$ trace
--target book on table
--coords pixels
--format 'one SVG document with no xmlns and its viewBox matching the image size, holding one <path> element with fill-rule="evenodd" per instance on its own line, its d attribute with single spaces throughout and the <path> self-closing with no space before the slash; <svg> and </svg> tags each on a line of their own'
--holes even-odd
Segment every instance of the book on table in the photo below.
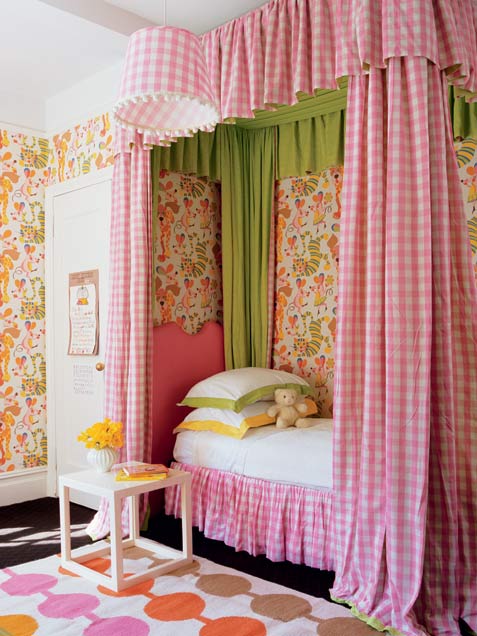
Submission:
<svg viewBox="0 0 477 636">
<path fill-rule="evenodd" d="M 139 463 L 125 463 L 118 466 L 118 471 L 116 474 L 116 481 L 143 480 L 158 480 L 167 478 L 169 470 L 168 467 L 163 464 Z"/>
</svg>

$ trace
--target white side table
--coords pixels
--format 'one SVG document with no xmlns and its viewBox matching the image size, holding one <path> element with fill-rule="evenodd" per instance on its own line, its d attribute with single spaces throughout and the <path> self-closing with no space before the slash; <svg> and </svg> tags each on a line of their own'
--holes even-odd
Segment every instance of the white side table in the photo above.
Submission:
<svg viewBox="0 0 477 636">
<path fill-rule="evenodd" d="M 59 476 L 59 492 L 61 539 L 61 562 L 63 567 L 79 575 L 92 580 L 114 591 L 119 592 L 139 582 L 165 573 L 192 562 L 191 483 L 191 473 L 170 469 L 168 477 L 162 480 L 116 482 L 114 473 L 101 473 L 89 470 Z M 139 516 L 139 495 L 176 485 L 181 485 L 182 541 L 182 551 L 175 550 L 158 542 L 140 537 Z M 109 502 L 110 522 L 110 545 L 106 545 L 102 542 L 102 547 L 91 545 L 71 551 L 69 489 L 77 490 L 103 497 Z M 143 572 L 139 572 L 125 578 L 123 571 L 123 550 L 134 546 L 142 548 L 167 561 Z M 111 552 L 111 576 L 94 571 L 82 564 L 86 561 Z M 129 514 L 129 537 L 123 540 L 121 526 L 121 504 L 124 497 L 130 497 Z"/>
</svg>

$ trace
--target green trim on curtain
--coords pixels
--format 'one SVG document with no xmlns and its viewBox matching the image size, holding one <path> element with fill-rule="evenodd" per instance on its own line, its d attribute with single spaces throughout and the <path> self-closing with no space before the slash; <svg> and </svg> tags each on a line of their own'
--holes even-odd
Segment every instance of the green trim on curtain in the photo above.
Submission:
<svg viewBox="0 0 477 636">
<path fill-rule="evenodd" d="M 250 366 L 267 367 L 268 326 L 268 275 L 269 251 L 275 175 L 274 170 L 275 145 L 273 129 L 245 131 L 233 126 L 219 126 L 217 133 L 221 155 L 220 159 L 222 190 L 222 244 L 231 247 L 222 251 L 224 329 L 224 347 L 227 368 L 238 368 Z"/>
<path fill-rule="evenodd" d="M 449 86 L 449 99 L 451 118 L 454 134 L 454 139 L 459 138 L 464 138 L 468 137 L 477 138 L 477 102 L 469 103 L 465 99 L 466 92 L 459 89 L 453 86 Z"/>
</svg>

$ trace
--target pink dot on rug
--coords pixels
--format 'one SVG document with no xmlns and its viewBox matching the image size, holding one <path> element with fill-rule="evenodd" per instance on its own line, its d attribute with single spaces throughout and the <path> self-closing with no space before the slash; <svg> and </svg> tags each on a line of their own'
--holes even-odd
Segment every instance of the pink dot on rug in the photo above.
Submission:
<svg viewBox="0 0 477 636">
<path fill-rule="evenodd" d="M 45 601 L 38 606 L 38 611 L 43 615 L 52 618 L 65 618 L 72 619 L 82 616 L 91 612 L 99 606 L 100 602 L 97 597 L 87 594 L 76 593 L 74 594 L 56 594 L 51 596 Z"/>
<path fill-rule="evenodd" d="M 83 632 L 84 636 L 148 636 L 150 632 L 148 625 L 142 620 L 127 616 L 122 616 L 118 617 L 101 619 L 93 623 Z"/>
<path fill-rule="evenodd" d="M 53 576 L 42 574 L 17 574 L 12 572 L 11 574 L 12 578 L 2 583 L 0 587 L 3 591 L 12 596 L 28 596 L 46 591 L 57 584 L 57 578 Z"/>
</svg>

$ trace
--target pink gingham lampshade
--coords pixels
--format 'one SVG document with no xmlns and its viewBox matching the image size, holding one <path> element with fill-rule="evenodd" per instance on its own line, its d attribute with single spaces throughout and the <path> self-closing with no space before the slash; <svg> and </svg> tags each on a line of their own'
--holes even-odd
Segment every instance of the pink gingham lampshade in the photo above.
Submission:
<svg viewBox="0 0 477 636">
<path fill-rule="evenodd" d="M 177 138 L 190 136 L 199 130 L 212 132 L 220 117 L 214 98 L 204 54 L 198 37 L 187 30 L 168 26 L 146 27 L 136 32 L 130 37 L 121 82 L 119 98 L 114 108 L 115 117 L 121 126 L 136 130 L 142 133 L 151 132 L 168 145 Z"/>
</svg>

